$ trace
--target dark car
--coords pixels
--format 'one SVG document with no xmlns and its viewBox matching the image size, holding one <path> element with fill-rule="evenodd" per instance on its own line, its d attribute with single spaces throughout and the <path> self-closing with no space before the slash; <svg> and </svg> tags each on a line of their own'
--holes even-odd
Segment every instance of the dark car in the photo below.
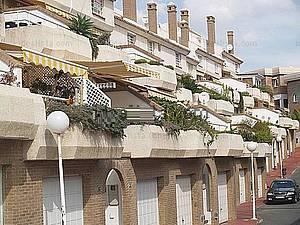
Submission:
<svg viewBox="0 0 300 225">
<path fill-rule="evenodd" d="M 299 199 L 299 185 L 297 185 L 296 181 L 292 179 L 279 179 L 273 181 L 267 193 L 267 201 L 268 203 L 277 202 L 291 202 L 295 203 L 300 200 Z"/>
</svg>

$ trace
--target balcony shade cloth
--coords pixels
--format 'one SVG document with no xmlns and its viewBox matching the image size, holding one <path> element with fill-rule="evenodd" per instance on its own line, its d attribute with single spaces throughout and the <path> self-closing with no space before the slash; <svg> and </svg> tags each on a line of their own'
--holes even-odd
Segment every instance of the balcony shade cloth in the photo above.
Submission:
<svg viewBox="0 0 300 225">
<path fill-rule="evenodd" d="M 116 77 L 119 78 L 128 78 L 147 77 L 151 77 L 159 79 L 160 77 L 160 73 L 152 71 L 137 65 L 121 61 L 98 62 L 86 61 L 76 61 L 76 63 L 80 64 L 89 68 L 90 71 L 95 73 L 98 74 Z"/>
<path fill-rule="evenodd" d="M 27 49 L 23 48 L 22 47 L 23 53 L 23 61 L 26 63 L 32 63 L 36 65 L 40 65 L 44 67 L 48 67 L 51 69 L 56 69 L 57 71 L 61 71 L 61 70 L 65 73 L 70 73 L 72 77 L 73 76 L 83 77 L 88 78 L 88 69 L 87 67 L 70 62 L 51 56 L 42 53 Z"/>
</svg>

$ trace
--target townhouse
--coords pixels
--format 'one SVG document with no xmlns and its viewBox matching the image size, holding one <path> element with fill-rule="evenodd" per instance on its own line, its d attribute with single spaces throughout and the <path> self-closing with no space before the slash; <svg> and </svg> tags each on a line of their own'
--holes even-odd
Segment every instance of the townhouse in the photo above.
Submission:
<svg viewBox="0 0 300 225">
<path fill-rule="evenodd" d="M 2 1 L 1 30 L 2 37 L 0 60 L 2 80 L 0 88 L 1 108 L 0 119 L 1 179 L 1 224 L 60 224 L 61 219 L 57 159 L 57 137 L 48 130 L 46 124 L 46 115 L 49 111 L 49 102 L 60 102 L 70 104 L 71 100 L 80 105 L 100 105 L 126 111 L 129 124 L 124 130 L 124 137 L 116 136 L 104 129 L 96 131 L 84 129 L 84 123 L 74 124 L 63 136 L 63 151 L 67 213 L 67 224 L 209 224 L 218 224 L 236 219 L 236 206 L 251 199 L 249 153 L 246 148 L 247 144 L 240 135 L 230 133 L 231 128 L 246 120 L 271 122 L 274 136 L 272 147 L 260 142 L 255 153 L 256 191 L 259 197 L 264 197 L 266 172 L 279 164 L 278 149 L 285 158 L 294 150 L 293 130 L 299 128 L 299 123 L 286 117 L 280 117 L 278 112 L 272 113 L 272 99 L 258 89 L 239 80 L 238 72 L 243 61 L 234 55 L 234 40 L 232 31 L 227 32 L 228 46 L 224 48 L 216 44 L 215 17 L 207 16 L 208 38 L 190 29 L 189 10 L 181 9 L 178 22 L 178 10 L 174 2 L 167 5 L 168 24 L 158 24 L 157 4 L 151 2 L 147 4 L 148 21 L 141 25 L 137 23 L 136 0 L 123 0 L 123 12 L 114 12 L 114 0 L 92 0 L 89 5 L 84 1 L 21 1 Z M 212 145 L 209 135 L 193 130 L 182 131 L 176 136 L 169 135 L 165 128 L 156 125 L 156 119 L 164 116 L 164 109 L 153 98 L 165 99 L 171 102 L 181 101 L 187 107 L 210 123 L 220 133 Z M 110 32 L 109 45 L 98 45 L 99 53 L 96 59 L 92 60 L 92 49 L 88 38 L 70 31 L 67 24 L 79 12 L 93 20 L 95 36 Z M 186 87 L 178 88 L 178 76 L 191 75 L 202 92 L 194 93 Z M 57 82 L 74 88 L 67 92 L 52 90 Z M 125 120 L 120 111 L 114 118 L 108 117 L 108 123 Z M 104 112 L 95 112 L 93 119 L 98 121 L 103 119 Z M 284 137 L 283 143 L 277 143 L 276 138 L 279 133 Z M 8 79 L 13 75 L 16 79 Z"/>
</svg>

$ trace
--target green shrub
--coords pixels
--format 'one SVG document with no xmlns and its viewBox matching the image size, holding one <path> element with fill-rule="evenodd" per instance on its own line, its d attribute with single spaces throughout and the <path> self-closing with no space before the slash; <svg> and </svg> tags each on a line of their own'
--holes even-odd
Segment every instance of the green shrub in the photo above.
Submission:
<svg viewBox="0 0 300 225">
<path fill-rule="evenodd" d="M 125 110 L 119 110 L 100 105 L 95 106 L 81 105 L 71 105 L 69 106 L 63 103 L 59 102 L 49 102 L 46 106 L 46 111 L 47 117 L 51 112 L 59 110 L 65 112 L 68 116 L 70 120 L 70 124 L 73 125 L 79 124 L 82 125 L 83 129 L 90 131 L 101 131 L 106 132 L 110 134 L 115 137 L 124 137 L 124 130 L 127 126 L 127 115 Z"/>
<path fill-rule="evenodd" d="M 149 63 L 151 65 L 161 65 L 161 63 L 157 61 L 150 60 Z"/>
<path fill-rule="evenodd" d="M 136 59 L 134 63 L 136 64 L 140 64 L 147 63 L 149 62 L 145 59 L 138 59 L 137 60 Z"/>
</svg>

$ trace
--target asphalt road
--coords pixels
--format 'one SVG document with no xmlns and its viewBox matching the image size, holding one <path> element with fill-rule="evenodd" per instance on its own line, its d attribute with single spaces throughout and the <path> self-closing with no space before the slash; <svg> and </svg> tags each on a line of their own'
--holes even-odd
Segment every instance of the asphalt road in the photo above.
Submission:
<svg viewBox="0 0 300 225">
<path fill-rule="evenodd" d="M 258 209 L 257 213 L 258 213 L 259 218 L 263 218 L 261 225 L 300 225 L 300 202 L 296 203 L 298 204 L 282 204 L 264 205 Z M 298 168 L 295 172 L 292 177 L 296 180 L 299 185 L 300 183 L 300 168 Z"/>
</svg>

